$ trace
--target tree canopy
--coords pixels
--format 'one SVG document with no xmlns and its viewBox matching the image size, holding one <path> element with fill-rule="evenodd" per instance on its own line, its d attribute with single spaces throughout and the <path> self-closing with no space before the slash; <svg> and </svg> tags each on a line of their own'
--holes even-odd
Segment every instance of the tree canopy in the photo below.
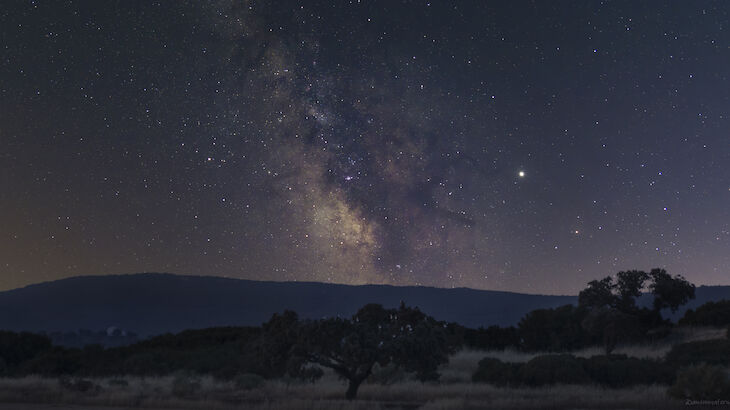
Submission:
<svg viewBox="0 0 730 410">
<path fill-rule="evenodd" d="M 355 399 L 360 384 L 370 375 L 375 364 L 383 366 L 393 363 L 415 374 L 421 381 L 438 379 L 437 366 L 447 361 L 452 349 L 447 342 L 444 325 L 414 308 L 409 308 L 402 304 L 398 309 L 386 309 L 377 304 L 369 304 L 360 309 L 351 319 L 334 318 L 305 322 L 302 326 L 299 336 L 298 353 L 305 356 L 308 362 L 332 369 L 339 375 L 349 381 L 346 399 Z"/>
<path fill-rule="evenodd" d="M 669 275 L 664 269 L 656 268 L 647 273 L 639 270 L 622 271 L 617 273 L 615 278 L 608 276 L 600 280 L 594 280 L 588 283 L 588 287 L 579 293 L 579 306 L 591 309 L 602 308 L 608 308 L 615 309 L 624 313 L 632 313 L 637 310 L 636 299 L 641 296 L 643 290 L 647 289 L 646 283 L 649 282 L 648 288 L 654 296 L 653 309 L 657 312 L 665 308 L 670 308 L 673 312 L 695 296 L 695 287 L 680 275 L 674 276 Z"/>
<path fill-rule="evenodd" d="M 588 313 L 581 324 L 594 338 L 602 339 L 608 353 L 621 341 L 636 339 L 646 334 L 650 329 L 664 323 L 660 313 L 662 309 L 668 308 L 674 312 L 695 295 L 695 287 L 679 275 L 672 277 L 664 269 L 656 268 L 647 273 L 639 270 L 622 271 L 617 273 L 615 278 L 611 276 L 589 282 L 588 287 L 579 293 L 578 302 L 580 308 L 587 309 Z M 654 298 L 651 309 L 637 307 L 636 301 L 644 290 L 650 290 Z"/>
</svg>

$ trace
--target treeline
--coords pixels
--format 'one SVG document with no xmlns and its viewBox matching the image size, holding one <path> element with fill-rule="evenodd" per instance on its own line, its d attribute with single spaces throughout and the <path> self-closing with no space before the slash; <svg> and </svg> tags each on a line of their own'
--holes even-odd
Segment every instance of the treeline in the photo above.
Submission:
<svg viewBox="0 0 730 410">
<path fill-rule="evenodd" d="M 690 309 L 686 311 L 684 317 L 679 320 L 678 324 L 686 326 L 725 326 L 730 325 L 730 300 L 722 300 L 715 302 L 708 302 L 694 310 Z"/>
<path fill-rule="evenodd" d="M 219 379 L 254 378 L 314 381 L 323 374 L 322 368 L 330 368 L 348 382 L 346 398 L 354 398 L 361 383 L 371 375 L 375 366 L 398 368 L 423 381 L 438 380 L 438 367 L 447 362 L 449 355 L 464 347 L 490 350 L 510 348 L 528 351 L 566 352 L 588 346 L 603 345 L 607 355 L 583 360 L 566 355 L 541 356 L 525 364 L 502 363 L 493 359 L 484 359 L 473 380 L 503 385 L 538 385 L 562 382 L 590 382 L 612 386 L 639 383 L 672 383 L 679 368 L 699 363 L 725 366 L 730 355 L 730 340 L 698 342 L 675 346 L 664 362 L 635 359 L 610 354 L 617 344 L 655 340 L 669 334 L 672 324 L 662 318 L 660 311 L 665 308 L 676 309 L 694 296 L 694 287 L 681 277 L 671 277 L 661 269 L 649 272 L 628 271 L 589 284 L 579 295 L 579 304 L 531 311 L 514 327 L 469 329 L 457 324 L 439 321 L 414 308 L 403 305 L 392 310 L 375 304 L 366 305 L 351 317 L 301 320 L 294 311 L 276 314 L 260 327 L 219 327 L 157 336 L 128 346 L 105 348 L 97 344 L 78 348 L 57 346 L 46 336 L 28 333 L 0 332 L 0 376 L 12 377 L 34 374 L 46 376 L 109 377 L 130 375 L 159 376 L 182 372 L 211 375 Z M 727 301 L 703 306 L 685 316 L 681 322 L 730 325 L 723 314 Z M 654 295 L 653 308 L 638 308 L 635 300 L 646 286 Z"/>
<path fill-rule="evenodd" d="M 129 345 L 138 342 L 139 338 L 136 333 L 113 327 L 100 331 L 94 331 L 86 329 L 80 329 L 75 332 L 60 332 L 42 333 L 50 338 L 53 345 L 60 346 L 81 348 L 88 345 L 97 344 L 106 347 L 115 347 Z"/>
<path fill-rule="evenodd" d="M 683 343 L 674 345 L 664 358 L 657 360 L 637 358 L 614 354 L 598 355 L 587 358 L 576 357 L 570 354 L 550 354 L 538 356 L 524 363 L 503 362 L 495 358 L 488 357 L 481 360 L 471 380 L 478 383 L 488 383 L 498 386 L 520 387 L 524 386 L 533 387 L 558 384 L 595 384 L 616 388 L 640 385 L 662 384 L 670 386 L 668 393 L 675 398 L 699 400 L 717 400 L 730 395 L 730 379 L 727 370 L 730 365 L 730 328 L 725 339 L 716 339 Z"/>
<path fill-rule="evenodd" d="M 517 326 L 504 328 L 496 327 L 463 330 L 465 345 L 479 349 L 503 349 L 509 347 L 526 351 L 564 352 L 601 344 L 609 355 L 618 344 L 652 342 L 667 336 L 671 332 L 672 323 L 661 316 L 662 309 L 675 311 L 695 296 L 695 287 L 681 276 L 672 276 L 662 269 L 654 269 L 649 272 L 635 270 L 618 272 L 616 276 L 588 282 L 588 287 L 579 293 L 578 306 L 568 305 L 550 309 L 538 309 L 530 312 L 521 319 Z M 639 307 L 635 301 L 647 288 L 653 296 L 652 308 Z"/>
<path fill-rule="evenodd" d="M 664 270 L 655 269 L 648 273 L 641 271 L 625 271 L 598 281 L 592 281 L 579 295 L 578 306 L 568 305 L 552 309 L 541 309 L 530 312 L 514 327 L 464 330 L 464 343 L 476 348 L 499 349 L 510 347 L 531 351 L 565 352 L 589 346 L 602 345 L 605 349 L 605 355 L 582 358 L 567 354 L 550 354 L 538 356 L 525 363 L 506 363 L 494 358 L 484 358 L 479 363 L 472 380 L 502 386 L 539 386 L 557 384 L 596 384 L 614 387 L 654 384 L 670 385 L 668 392 L 673 397 L 685 399 L 712 400 L 730 396 L 730 382 L 727 371 L 730 361 L 730 328 L 726 338 L 677 344 L 660 360 L 642 359 L 610 354 L 618 344 L 654 342 L 669 335 L 673 324 L 661 316 L 661 309 L 675 310 L 694 297 L 694 286 L 680 276 L 671 277 Z M 680 326 L 730 326 L 730 300 L 703 304 L 695 311 L 689 309 L 679 322 Z M 646 286 L 654 296 L 652 308 L 638 308 L 636 301 Z"/>
<path fill-rule="evenodd" d="M 322 368 L 329 368 L 348 381 L 347 399 L 354 398 L 361 383 L 371 375 L 375 365 L 383 366 L 394 365 L 424 381 L 438 379 L 437 369 L 461 346 L 461 342 L 448 324 L 435 320 L 416 309 L 403 305 L 395 309 L 388 309 L 372 303 L 365 306 L 350 318 L 330 318 L 318 320 L 300 320 L 296 313 L 289 311 L 275 315 L 260 327 L 227 327 L 185 331 L 175 335 L 168 334 L 154 337 L 132 345 L 105 349 L 99 345 L 89 345 L 83 348 L 70 348 L 52 345 L 49 337 L 28 333 L 0 332 L 0 376 L 13 377 L 34 374 L 53 377 L 66 375 L 86 377 L 137 375 L 142 376 L 160 376 L 180 372 L 207 374 L 223 379 L 231 379 L 244 375 L 255 375 L 268 379 L 282 379 L 314 381 L 323 374 Z"/>
</svg>

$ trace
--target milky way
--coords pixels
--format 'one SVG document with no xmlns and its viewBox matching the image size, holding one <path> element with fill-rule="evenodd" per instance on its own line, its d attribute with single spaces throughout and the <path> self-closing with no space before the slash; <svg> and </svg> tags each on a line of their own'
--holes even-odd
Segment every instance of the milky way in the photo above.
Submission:
<svg viewBox="0 0 730 410">
<path fill-rule="evenodd" d="M 721 1 L 664 5 L 629 2 L 525 3 L 443 2 L 255 2 L 224 0 L 205 2 L 12 2 L 0 14 L 4 51 L 0 67 L 0 183 L 4 189 L 0 209 L 0 287 L 4 289 L 76 275 L 158 271 L 255 279 L 468 287 L 539 293 L 576 293 L 587 281 L 623 270 L 663 267 L 698 284 L 730 284 L 730 143 L 728 137 L 730 44 L 728 6 Z"/>
</svg>

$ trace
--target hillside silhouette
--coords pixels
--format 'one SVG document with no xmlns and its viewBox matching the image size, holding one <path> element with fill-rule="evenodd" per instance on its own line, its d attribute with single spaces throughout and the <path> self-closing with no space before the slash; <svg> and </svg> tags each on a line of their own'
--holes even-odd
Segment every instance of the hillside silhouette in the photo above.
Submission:
<svg viewBox="0 0 730 410">
<path fill-rule="evenodd" d="M 439 320 L 457 322 L 468 327 L 513 326 L 526 314 L 535 309 L 556 307 L 577 302 L 577 296 L 536 295 L 462 288 L 454 289 L 376 285 L 355 286 L 309 282 L 267 282 L 204 276 L 187 276 L 170 274 L 146 273 L 142 274 L 76 277 L 33 285 L 0 293 L 0 329 L 19 331 L 75 331 L 79 329 L 106 329 L 112 326 L 136 332 L 141 337 L 182 330 L 220 326 L 257 326 L 269 319 L 272 314 L 288 309 L 298 312 L 301 318 L 349 317 L 367 303 L 377 303 L 390 308 L 396 307 L 402 302 L 415 307 Z M 697 287 L 697 297 L 670 317 L 677 319 L 688 308 L 694 308 L 708 301 L 730 298 L 730 286 Z M 639 304 L 650 303 L 646 297 L 639 299 Z"/>
</svg>

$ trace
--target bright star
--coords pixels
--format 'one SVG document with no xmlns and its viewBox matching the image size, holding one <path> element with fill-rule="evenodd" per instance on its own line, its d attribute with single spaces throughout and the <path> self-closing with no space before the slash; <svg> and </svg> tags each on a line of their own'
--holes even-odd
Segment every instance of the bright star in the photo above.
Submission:
<svg viewBox="0 0 730 410">
<path fill-rule="evenodd" d="M 518 173 L 518 175 L 520 178 L 524 178 L 526 174 L 525 173 L 525 172 L 521 170 Z"/>
</svg>

